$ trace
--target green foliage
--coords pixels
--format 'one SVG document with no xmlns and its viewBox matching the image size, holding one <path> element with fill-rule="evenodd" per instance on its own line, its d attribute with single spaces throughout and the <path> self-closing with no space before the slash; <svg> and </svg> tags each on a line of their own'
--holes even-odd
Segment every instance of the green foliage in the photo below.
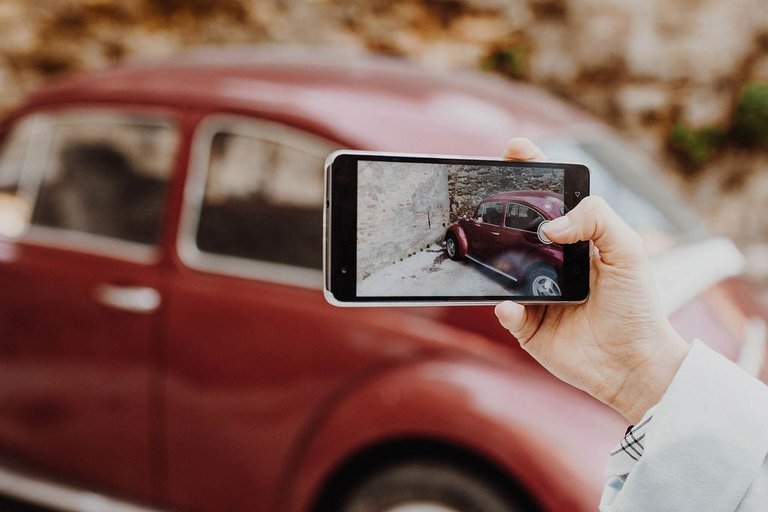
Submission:
<svg viewBox="0 0 768 512">
<path fill-rule="evenodd" d="M 698 167 L 711 159 L 720 149 L 724 142 L 725 134 L 723 130 L 714 126 L 710 126 L 698 128 L 694 128 L 678 123 L 672 129 L 669 136 L 669 145 L 672 150 L 690 165 Z"/>
<path fill-rule="evenodd" d="M 689 166 L 689 170 L 698 168 L 711 159 L 726 145 L 768 149 L 768 83 L 760 82 L 749 82 L 743 88 L 732 116 L 732 124 L 727 130 L 714 126 L 695 128 L 679 123 L 675 124 L 669 134 L 669 147 L 676 154 Z"/>
<path fill-rule="evenodd" d="M 734 113 L 732 135 L 735 143 L 748 146 L 758 146 L 768 150 L 768 83 L 750 82 L 743 87 Z"/>
<path fill-rule="evenodd" d="M 525 45 L 509 46 L 492 50 L 483 60 L 481 64 L 482 69 L 490 71 L 495 71 L 513 78 L 518 79 L 524 78 L 527 74 L 528 66 L 531 50 L 529 46 Z"/>
</svg>

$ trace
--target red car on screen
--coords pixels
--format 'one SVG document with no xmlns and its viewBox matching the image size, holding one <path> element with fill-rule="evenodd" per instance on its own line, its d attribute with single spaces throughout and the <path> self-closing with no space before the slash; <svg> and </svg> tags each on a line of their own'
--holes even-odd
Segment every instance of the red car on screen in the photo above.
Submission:
<svg viewBox="0 0 768 512">
<path fill-rule="evenodd" d="M 564 214 L 563 194 L 545 191 L 524 190 L 498 193 L 482 199 L 471 219 L 463 218 L 449 227 L 445 239 L 446 252 L 450 258 L 457 261 L 466 258 L 511 280 L 524 295 L 549 296 L 561 295 L 560 282 L 563 260 L 563 250 L 561 246 L 548 240 L 540 231 L 543 224 Z"/>
<path fill-rule="evenodd" d="M 607 198 L 628 222 L 647 236 L 665 309 L 685 338 L 699 337 L 764 379 L 766 370 L 758 350 L 765 314 L 740 279 L 741 256 L 730 241 L 709 237 L 681 205 L 658 185 L 659 173 L 597 122 L 536 89 L 487 76 L 435 73 L 389 60 L 271 48 L 212 52 L 65 78 L 34 93 L 0 123 L 0 493 L 62 510 L 306 511 L 501 510 L 595 511 L 598 505 L 606 456 L 628 426 L 615 412 L 554 378 L 531 359 L 496 321 L 491 308 L 465 307 L 339 309 L 326 304 L 322 292 L 323 160 L 335 148 L 489 156 L 498 154 L 510 135 L 532 136 L 555 161 L 585 162 L 591 170 L 591 189 Z"/>
</svg>

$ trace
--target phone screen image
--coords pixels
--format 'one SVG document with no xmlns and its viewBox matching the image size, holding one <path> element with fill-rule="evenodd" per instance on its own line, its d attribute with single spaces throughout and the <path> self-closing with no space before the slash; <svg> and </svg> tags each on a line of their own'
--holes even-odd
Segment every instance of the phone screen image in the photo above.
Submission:
<svg viewBox="0 0 768 512">
<path fill-rule="evenodd" d="M 557 166 L 526 165 L 523 161 L 510 165 L 486 165 L 479 163 L 434 163 L 375 160 L 357 160 L 356 250 L 355 281 L 357 297 L 538 297 L 556 299 L 562 296 L 564 285 L 564 247 L 548 240 L 541 232 L 541 226 L 565 213 L 565 169 Z"/>
</svg>

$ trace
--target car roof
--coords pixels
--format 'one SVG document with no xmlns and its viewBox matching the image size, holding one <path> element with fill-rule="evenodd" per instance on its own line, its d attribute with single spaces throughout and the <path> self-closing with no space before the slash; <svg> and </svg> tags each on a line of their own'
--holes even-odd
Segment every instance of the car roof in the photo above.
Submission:
<svg viewBox="0 0 768 512">
<path fill-rule="evenodd" d="M 396 59 L 334 51 L 268 47 L 200 51 L 169 60 L 140 64 L 124 64 L 112 69 L 66 77 L 41 89 L 29 98 L 27 106 L 78 103 L 127 103 L 156 105 L 185 110 L 232 111 L 274 119 L 316 132 L 350 147 L 371 150 L 476 155 L 497 155 L 509 137 L 523 135 L 535 138 L 600 128 L 593 119 L 538 89 L 487 74 L 427 70 Z"/>
<path fill-rule="evenodd" d="M 498 201 L 502 202 L 512 200 L 523 203 L 527 203 L 542 210 L 544 204 L 548 203 L 550 204 L 554 203 L 558 205 L 563 203 L 563 195 L 555 192 L 538 190 L 519 190 L 517 191 L 510 191 L 494 194 L 484 198 L 481 202 Z"/>
</svg>

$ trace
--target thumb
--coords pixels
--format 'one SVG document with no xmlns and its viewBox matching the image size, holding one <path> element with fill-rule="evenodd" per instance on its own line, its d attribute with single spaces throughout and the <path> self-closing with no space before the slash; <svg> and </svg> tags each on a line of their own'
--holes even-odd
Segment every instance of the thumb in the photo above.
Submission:
<svg viewBox="0 0 768 512">
<path fill-rule="evenodd" d="M 518 341 L 524 348 L 535 333 L 542 318 L 544 308 L 539 306 L 529 306 L 525 307 L 512 301 L 505 301 L 498 304 L 495 308 L 495 313 L 501 325 L 509 331 Z"/>
<path fill-rule="evenodd" d="M 562 244 L 591 240 L 598 249 L 602 261 L 609 265 L 619 265 L 637 261 L 644 253 L 642 238 L 620 218 L 600 196 L 589 196 L 584 199 L 571 211 L 566 215 L 545 224 L 542 228 L 545 235 L 553 241 Z"/>
<path fill-rule="evenodd" d="M 504 301 L 496 306 L 494 311 L 501 325 L 515 335 L 520 332 L 524 324 L 525 309 L 522 305 L 509 301 Z"/>
</svg>

